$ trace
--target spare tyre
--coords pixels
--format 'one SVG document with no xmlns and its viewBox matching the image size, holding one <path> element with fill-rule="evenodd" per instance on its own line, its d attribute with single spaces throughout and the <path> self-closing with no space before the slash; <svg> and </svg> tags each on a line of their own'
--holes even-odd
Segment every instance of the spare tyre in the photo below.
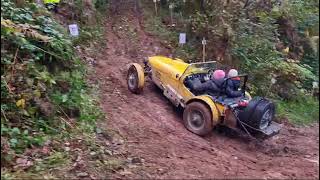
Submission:
<svg viewBox="0 0 320 180">
<path fill-rule="evenodd" d="M 256 97 L 251 100 L 248 105 L 243 111 L 239 113 L 239 119 L 243 122 L 244 122 L 253 128 L 260 130 L 262 130 L 268 127 L 271 122 L 274 118 L 275 112 L 275 105 L 270 101 L 264 98 L 258 97 Z"/>
</svg>

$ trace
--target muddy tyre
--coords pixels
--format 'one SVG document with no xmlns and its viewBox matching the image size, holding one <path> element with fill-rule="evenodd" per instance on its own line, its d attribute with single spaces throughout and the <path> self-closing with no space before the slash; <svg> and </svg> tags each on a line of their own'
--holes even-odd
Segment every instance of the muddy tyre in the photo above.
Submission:
<svg viewBox="0 0 320 180">
<path fill-rule="evenodd" d="M 273 103 L 265 99 L 262 100 L 264 101 L 259 101 L 261 102 L 257 105 L 255 110 L 251 118 L 250 118 L 248 123 L 252 125 L 254 128 L 262 130 L 268 127 L 271 122 L 274 118 L 275 114 L 275 107 Z"/>
<path fill-rule="evenodd" d="M 203 136 L 207 135 L 211 131 L 213 127 L 212 122 L 212 118 L 210 109 L 203 103 L 199 102 L 193 102 L 189 104 L 188 104 L 183 113 L 183 119 L 185 127 L 190 131 L 198 135 Z"/>
<path fill-rule="evenodd" d="M 268 127 L 268 126 L 274 118 L 275 114 L 275 106 L 273 103 L 266 99 L 259 97 L 255 97 L 257 98 L 252 99 L 247 107 L 243 112 L 239 113 L 239 116 L 240 120 L 246 123 L 252 127 L 256 129 L 262 130 Z"/>
<path fill-rule="evenodd" d="M 131 64 L 128 70 L 127 77 L 127 82 L 128 88 L 132 93 L 139 94 L 142 92 L 144 84 L 144 73 L 142 67 L 138 64 Z"/>
</svg>

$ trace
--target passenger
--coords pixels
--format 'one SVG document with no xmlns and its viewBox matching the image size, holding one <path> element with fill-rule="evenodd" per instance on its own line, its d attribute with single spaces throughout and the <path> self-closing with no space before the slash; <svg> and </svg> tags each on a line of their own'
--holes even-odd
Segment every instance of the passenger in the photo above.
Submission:
<svg viewBox="0 0 320 180">
<path fill-rule="evenodd" d="M 225 72 L 222 70 L 215 70 L 213 73 L 213 79 L 212 79 L 214 82 L 218 87 L 218 89 L 219 87 L 221 91 L 221 87 L 222 88 L 225 77 Z"/>
<path fill-rule="evenodd" d="M 201 92 L 206 92 L 212 94 L 222 93 L 222 85 L 224 81 L 225 76 L 225 72 L 222 70 L 215 70 L 213 73 L 212 79 L 207 81 L 203 83 L 198 79 L 196 79 L 192 80 L 188 83 L 190 88 L 194 91 L 198 93 Z"/>
<path fill-rule="evenodd" d="M 239 89 L 241 84 L 240 77 L 238 77 L 238 71 L 234 69 L 230 69 L 228 73 L 228 78 L 232 78 L 228 80 L 226 84 L 226 94 L 227 96 L 232 98 L 239 97 L 243 95 L 243 92 L 240 90 Z"/>
</svg>

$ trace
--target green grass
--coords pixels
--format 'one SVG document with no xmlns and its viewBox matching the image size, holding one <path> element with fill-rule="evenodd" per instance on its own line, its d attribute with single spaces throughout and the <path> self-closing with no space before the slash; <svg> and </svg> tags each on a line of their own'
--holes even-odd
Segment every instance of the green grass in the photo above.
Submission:
<svg viewBox="0 0 320 180">
<path fill-rule="evenodd" d="M 279 101 L 277 104 L 277 111 L 278 117 L 282 118 L 286 118 L 291 122 L 298 125 L 308 125 L 314 123 L 318 123 L 319 121 L 319 100 L 317 100 L 311 97 L 306 97 L 301 100 L 297 101 Z"/>
<path fill-rule="evenodd" d="M 146 21 L 145 25 L 146 27 L 146 31 L 147 31 L 159 37 L 160 39 L 169 41 L 175 39 L 177 39 L 178 35 L 179 34 L 173 31 L 169 31 L 167 27 L 164 24 L 163 25 L 160 17 L 154 17 L 150 18 L 147 18 Z M 150 17 L 151 16 L 145 15 L 146 17 Z"/>
</svg>

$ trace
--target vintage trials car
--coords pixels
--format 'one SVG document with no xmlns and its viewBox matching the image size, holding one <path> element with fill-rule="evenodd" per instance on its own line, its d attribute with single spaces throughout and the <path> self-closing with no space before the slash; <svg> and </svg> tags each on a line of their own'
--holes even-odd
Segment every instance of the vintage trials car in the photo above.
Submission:
<svg viewBox="0 0 320 180">
<path fill-rule="evenodd" d="M 281 125 L 273 121 L 275 113 L 275 107 L 273 103 L 266 99 L 257 97 L 252 99 L 246 91 L 246 84 L 248 77 L 247 75 L 239 75 L 242 82 L 242 88 L 243 96 L 236 98 L 228 98 L 225 93 L 214 94 L 207 92 L 195 92 L 192 88 L 188 86 L 187 80 L 198 78 L 203 82 L 209 80 L 212 73 L 216 68 L 215 61 L 199 63 L 193 63 L 189 64 L 184 62 L 180 59 L 174 59 L 161 56 L 153 56 L 144 62 L 144 67 L 136 63 L 129 64 L 127 79 L 128 89 L 134 93 L 139 94 L 143 89 L 146 77 L 150 78 L 159 88 L 163 90 L 163 94 L 176 106 L 180 106 L 184 108 L 183 117 L 183 121 L 186 128 L 190 131 L 198 135 L 202 136 L 207 134 L 218 124 L 253 135 L 259 134 L 268 137 L 278 133 L 281 128 Z M 226 77 L 225 82 L 229 81 Z"/>
</svg>

